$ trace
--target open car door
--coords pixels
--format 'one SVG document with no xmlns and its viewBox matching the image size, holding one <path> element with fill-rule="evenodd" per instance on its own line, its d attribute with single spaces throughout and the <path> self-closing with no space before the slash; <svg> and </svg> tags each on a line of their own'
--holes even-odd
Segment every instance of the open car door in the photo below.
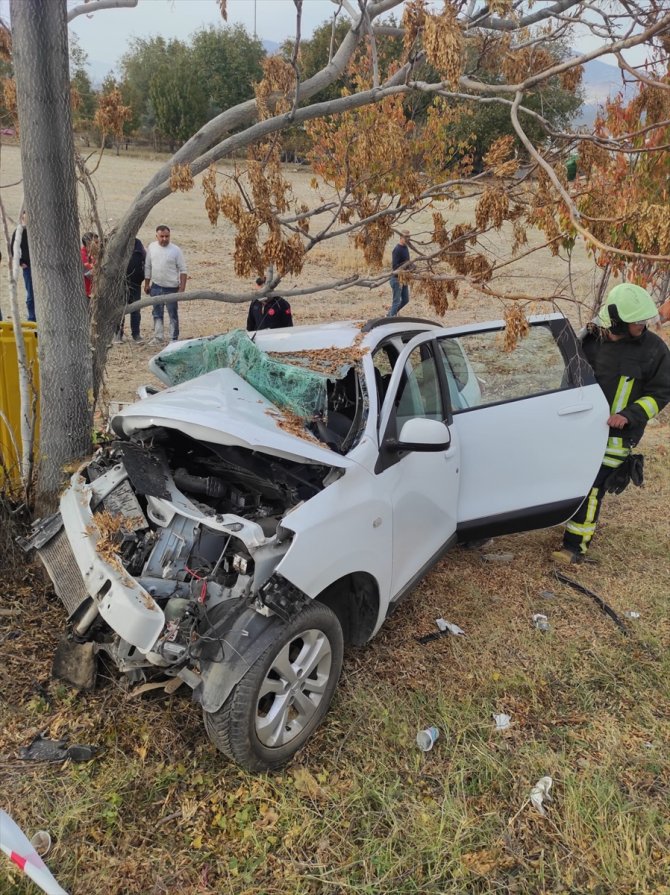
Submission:
<svg viewBox="0 0 670 895">
<path fill-rule="evenodd" d="M 458 493 L 457 530 L 459 541 L 554 525 L 569 518 L 588 494 L 604 454 L 608 433 L 608 405 L 568 321 L 559 314 L 531 318 L 529 332 L 512 351 L 505 352 L 503 322 L 449 329 L 435 334 L 436 352 L 447 378 L 453 417 L 452 432 L 458 439 L 462 458 Z"/>
</svg>

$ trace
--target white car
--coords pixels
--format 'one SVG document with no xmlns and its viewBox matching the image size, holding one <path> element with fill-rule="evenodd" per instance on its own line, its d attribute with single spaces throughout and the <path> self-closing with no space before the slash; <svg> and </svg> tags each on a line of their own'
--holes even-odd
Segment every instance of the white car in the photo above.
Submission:
<svg viewBox="0 0 670 895">
<path fill-rule="evenodd" d="M 188 685 L 202 707 L 207 734 L 220 750 L 250 770 L 275 768 L 289 760 L 321 722 L 332 699 L 342 665 L 344 645 L 370 641 L 396 605 L 448 549 L 459 542 L 554 525 L 569 518 L 588 493 L 606 448 L 608 406 L 567 320 L 553 314 L 532 319 L 529 333 L 510 354 L 502 350 L 503 322 L 452 328 L 413 318 L 334 323 L 173 343 L 152 361 L 152 369 L 167 383 L 180 381 L 125 408 L 111 422 L 118 439 L 103 448 L 72 479 L 57 515 L 39 523 L 26 547 L 36 547 L 69 614 L 69 634 L 57 653 L 56 671 L 80 684 L 91 683 L 96 654 L 104 651 L 131 683 L 161 676 Z"/>
</svg>

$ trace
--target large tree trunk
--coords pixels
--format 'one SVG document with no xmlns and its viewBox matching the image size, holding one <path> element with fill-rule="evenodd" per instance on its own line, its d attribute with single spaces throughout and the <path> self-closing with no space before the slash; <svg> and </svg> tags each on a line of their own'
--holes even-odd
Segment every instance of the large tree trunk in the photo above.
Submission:
<svg viewBox="0 0 670 895">
<path fill-rule="evenodd" d="M 89 334 L 89 311 L 84 289 L 79 243 L 76 181 L 71 117 L 66 0 L 10 0 L 14 66 L 20 127 L 20 143 L 32 270 L 39 326 L 39 348 L 41 392 L 41 431 L 37 494 L 40 511 L 55 503 L 65 475 L 64 466 L 90 451 L 92 420 L 92 367 Z"/>
</svg>

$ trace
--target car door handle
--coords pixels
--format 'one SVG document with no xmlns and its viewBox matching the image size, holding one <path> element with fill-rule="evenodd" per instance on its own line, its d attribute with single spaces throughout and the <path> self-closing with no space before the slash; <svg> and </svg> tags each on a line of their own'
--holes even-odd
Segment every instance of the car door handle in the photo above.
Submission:
<svg viewBox="0 0 670 895">
<path fill-rule="evenodd" d="M 581 403 L 576 405 L 571 405 L 567 407 L 562 408 L 558 410 L 558 415 L 561 416 L 568 415 L 590 411 L 594 408 L 592 404 Z"/>
</svg>

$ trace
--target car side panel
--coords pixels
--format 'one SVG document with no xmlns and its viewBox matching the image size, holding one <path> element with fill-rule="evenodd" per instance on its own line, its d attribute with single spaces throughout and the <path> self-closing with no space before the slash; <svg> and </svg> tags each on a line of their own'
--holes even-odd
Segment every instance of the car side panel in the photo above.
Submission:
<svg viewBox="0 0 670 895">
<path fill-rule="evenodd" d="M 365 438 L 348 457 L 366 461 L 352 463 L 345 475 L 282 519 L 282 526 L 294 532 L 293 542 L 277 568 L 278 572 L 313 599 L 332 583 L 351 573 L 365 571 L 378 581 L 380 612 L 376 630 L 385 616 L 391 588 L 392 552 L 392 506 L 389 496 L 380 492 L 376 478 L 366 467 L 368 463 L 374 464 L 378 451 L 371 439 Z"/>
</svg>

